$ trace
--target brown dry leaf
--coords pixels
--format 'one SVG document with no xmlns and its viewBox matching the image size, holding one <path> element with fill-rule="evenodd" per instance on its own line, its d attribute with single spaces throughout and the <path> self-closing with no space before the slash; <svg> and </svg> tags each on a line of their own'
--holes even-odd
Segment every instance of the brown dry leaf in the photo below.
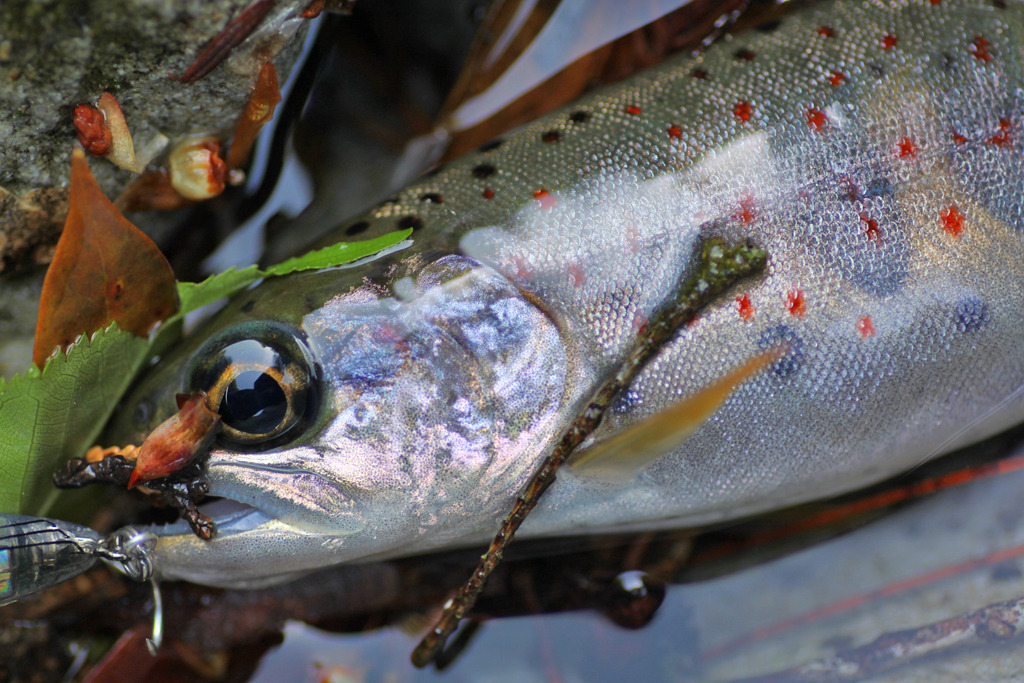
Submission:
<svg viewBox="0 0 1024 683">
<path fill-rule="evenodd" d="M 65 348 L 80 335 L 92 333 L 116 322 L 120 328 L 139 336 L 146 336 L 157 323 L 176 312 L 178 304 L 174 275 L 168 262 L 153 242 L 121 215 L 104 195 L 92 175 L 82 149 L 76 149 L 72 155 L 69 209 L 65 226 L 44 282 L 32 359 L 40 368 L 56 347 Z"/>
</svg>

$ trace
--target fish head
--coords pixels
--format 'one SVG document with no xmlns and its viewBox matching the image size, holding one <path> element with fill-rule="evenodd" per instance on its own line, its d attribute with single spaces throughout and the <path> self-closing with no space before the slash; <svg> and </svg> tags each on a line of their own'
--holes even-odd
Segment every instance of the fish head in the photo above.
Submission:
<svg viewBox="0 0 1024 683">
<path fill-rule="evenodd" d="M 204 391 L 224 423 L 205 464 L 212 496 L 222 500 L 202 510 L 216 522 L 217 534 L 211 542 L 198 539 L 183 522 L 157 528 L 156 566 L 161 575 L 215 585 L 253 586 L 291 577 L 297 572 L 341 562 L 412 553 L 485 538 L 561 429 L 570 373 L 566 343 L 556 321 L 499 273 L 467 257 L 448 255 L 387 286 L 362 283 L 306 308 L 295 305 L 299 292 L 321 290 L 332 275 L 277 278 L 247 292 L 162 363 L 136 388 L 109 438 L 134 441 L 174 411 L 174 393 Z M 246 312 L 246 301 L 264 301 Z"/>
</svg>

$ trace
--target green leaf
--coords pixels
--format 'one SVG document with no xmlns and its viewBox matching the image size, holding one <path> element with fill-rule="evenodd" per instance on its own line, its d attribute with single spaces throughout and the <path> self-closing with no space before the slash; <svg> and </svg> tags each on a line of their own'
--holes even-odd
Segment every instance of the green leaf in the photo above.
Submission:
<svg viewBox="0 0 1024 683">
<path fill-rule="evenodd" d="M 60 462 L 82 454 L 93 442 L 145 357 L 148 341 L 112 326 L 93 335 L 91 339 L 80 339 L 65 353 L 58 351 L 41 371 L 33 365 L 27 373 L 13 378 L 0 389 L 0 511 L 45 514 L 54 501 L 57 491 L 52 485 L 52 474 Z"/>
<path fill-rule="evenodd" d="M 282 275 L 303 270 L 320 269 L 347 264 L 362 258 L 376 254 L 399 243 L 412 233 L 410 229 L 392 233 L 373 239 L 359 242 L 334 244 L 288 260 L 264 270 L 253 266 L 240 270 L 232 269 L 211 277 L 201 283 L 179 283 L 178 290 L 182 309 L 169 322 L 203 306 L 236 293 L 263 278 Z"/>
<path fill-rule="evenodd" d="M 0 384 L 0 512 L 45 515 L 52 507 L 59 493 L 52 485 L 52 473 L 67 459 L 81 456 L 95 442 L 121 397 L 144 364 L 156 342 L 166 343 L 166 337 L 179 328 L 174 324 L 187 313 L 237 292 L 262 279 L 298 271 L 339 266 L 372 255 L 397 244 L 409 236 L 411 229 L 362 242 L 333 245 L 284 262 L 265 270 L 252 267 L 218 274 L 201 283 L 178 283 L 181 309 L 161 326 L 160 331 L 148 339 L 137 337 L 112 326 L 95 334 L 88 340 L 80 339 L 64 353 L 59 352 L 48 360 L 42 372 L 34 366 L 25 373 Z"/>
</svg>

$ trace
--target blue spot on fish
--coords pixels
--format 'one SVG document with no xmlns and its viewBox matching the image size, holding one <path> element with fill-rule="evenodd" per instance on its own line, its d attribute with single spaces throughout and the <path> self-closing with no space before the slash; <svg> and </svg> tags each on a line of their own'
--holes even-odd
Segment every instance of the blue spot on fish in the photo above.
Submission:
<svg viewBox="0 0 1024 683">
<path fill-rule="evenodd" d="M 957 322 L 957 327 L 962 333 L 975 332 L 980 329 L 987 323 L 989 316 L 988 307 L 984 300 L 976 296 L 972 296 L 964 299 L 956 304 L 955 311 Z"/>
<path fill-rule="evenodd" d="M 630 388 L 620 394 L 614 401 L 612 405 L 612 409 L 615 414 L 625 414 L 640 407 L 643 402 L 642 397 L 634 388 Z"/>
<path fill-rule="evenodd" d="M 894 193 L 894 189 L 890 180 L 883 176 L 878 176 L 869 181 L 866 191 L 863 195 L 867 198 L 876 197 L 891 197 Z"/>
<path fill-rule="evenodd" d="M 788 351 L 777 361 L 771 367 L 773 373 L 779 377 L 784 378 L 789 376 L 800 369 L 803 365 L 805 360 L 804 341 L 789 325 L 778 325 L 764 330 L 758 340 L 758 347 L 763 350 L 773 349 L 783 343 L 788 344 Z"/>
</svg>

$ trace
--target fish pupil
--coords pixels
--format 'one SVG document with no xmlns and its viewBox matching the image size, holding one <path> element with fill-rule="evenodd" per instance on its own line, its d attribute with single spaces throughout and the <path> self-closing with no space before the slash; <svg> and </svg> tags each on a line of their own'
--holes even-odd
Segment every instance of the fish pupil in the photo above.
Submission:
<svg viewBox="0 0 1024 683">
<path fill-rule="evenodd" d="M 288 402 L 284 391 L 275 378 L 268 374 L 254 370 L 241 372 L 226 388 L 218 411 L 226 424 L 240 431 L 252 434 L 262 434 L 271 432 L 279 426 L 286 415 Z"/>
</svg>

